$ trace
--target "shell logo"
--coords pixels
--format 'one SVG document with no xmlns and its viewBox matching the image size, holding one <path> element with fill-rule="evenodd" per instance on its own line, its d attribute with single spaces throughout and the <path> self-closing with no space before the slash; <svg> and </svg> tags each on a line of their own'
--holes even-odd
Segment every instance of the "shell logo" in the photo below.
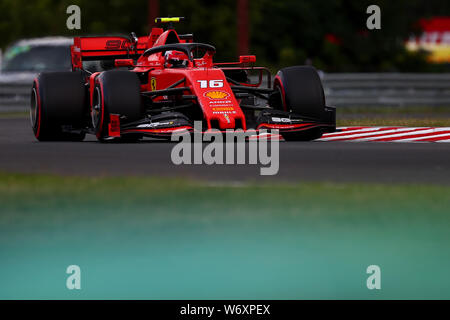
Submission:
<svg viewBox="0 0 450 320">
<path fill-rule="evenodd" d="M 222 91 L 209 91 L 205 93 L 204 92 L 204 96 L 209 98 L 212 99 L 224 99 L 228 97 L 230 95 L 226 92 Z"/>
</svg>

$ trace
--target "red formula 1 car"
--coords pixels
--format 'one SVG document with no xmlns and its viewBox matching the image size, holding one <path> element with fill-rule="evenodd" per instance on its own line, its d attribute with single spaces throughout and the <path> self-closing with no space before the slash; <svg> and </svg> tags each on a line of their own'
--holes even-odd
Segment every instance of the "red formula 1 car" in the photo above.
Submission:
<svg viewBox="0 0 450 320">
<path fill-rule="evenodd" d="M 335 109 L 326 105 L 320 78 L 314 68 L 307 66 L 286 67 L 278 72 L 272 84 L 270 71 L 266 68 L 253 66 L 256 56 L 240 56 L 238 63 L 213 63 L 215 48 L 208 44 L 194 43 L 192 34 L 178 35 L 171 25 L 183 18 L 158 18 L 156 22 L 169 24 L 166 32 L 161 28 L 153 28 L 148 37 L 136 37 L 133 32 L 130 37 L 76 37 L 71 48 L 72 72 L 54 72 L 42 73 L 34 80 L 31 102 L 31 122 L 35 136 L 40 141 L 58 140 L 81 141 L 87 133 L 95 134 L 100 141 L 111 140 L 138 140 L 144 136 L 170 138 L 172 133 L 184 130 L 194 131 L 194 121 L 202 121 L 202 130 L 215 129 L 223 131 L 229 129 L 258 130 L 265 129 L 278 129 L 285 140 L 310 140 L 318 138 L 325 132 L 335 132 Z M 94 60 L 109 62 L 112 70 L 91 73 L 83 68 L 83 62 Z M 257 80 L 250 81 L 252 72 Z"/>
</svg>

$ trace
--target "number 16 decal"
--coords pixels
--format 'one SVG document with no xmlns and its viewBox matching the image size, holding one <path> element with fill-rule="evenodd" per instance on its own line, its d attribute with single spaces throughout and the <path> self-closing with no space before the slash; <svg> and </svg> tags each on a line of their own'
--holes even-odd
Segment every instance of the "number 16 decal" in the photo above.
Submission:
<svg viewBox="0 0 450 320">
<path fill-rule="evenodd" d="M 223 80 L 209 80 L 209 87 L 208 85 L 208 81 L 206 80 L 198 80 L 197 82 L 201 83 L 200 84 L 200 88 L 219 88 L 223 87 Z"/>
</svg>

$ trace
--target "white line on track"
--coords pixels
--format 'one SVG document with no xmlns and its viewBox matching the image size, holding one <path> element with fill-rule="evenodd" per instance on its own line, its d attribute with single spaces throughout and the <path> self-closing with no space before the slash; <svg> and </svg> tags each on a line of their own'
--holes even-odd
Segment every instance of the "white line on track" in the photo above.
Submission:
<svg viewBox="0 0 450 320">
<path fill-rule="evenodd" d="M 386 130 L 389 128 L 377 127 L 372 127 L 368 128 L 350 129 L 346 129 L 340 128 L 338 129 L 343 130 L 345 131 L 339 131 L 331 133 L 326 134 L 326 137 L 329 137 L 342 136 L 354 133 L 372 132 L 376 132 L 382 130 Z"/>
<path fill-rule="evenodd" d="M 396 141 L 400 142 L 419 141 L 432 139 L 439 138 L 443 138 L 442 142 L 446 141 L 445 137 L 446 138 L 450 138 L 450 133 L 442 133 L 444 134 L 430 135 L 429 135 L 418 137 L 409 138 L 396 140 Z"/>
<path fill-rule="evenodd" d="M 330 141 L 341 141 L 364 142 L 370 141 L 381 142 L 443 142 L 450 143 L 450 127 L 440 127 L 436 128 L 428 127 L 366 127 L 359 126 L 361 127 L 339 127 L 337 132 L 329 133 L 324 134 L 322 138 L 316 140 L 319 141 L 325 142 Z M 283 140 L 282 136 L 268 133 L 251 136 L 250 139 L 278 139 Z"/>
<path fill-rule="evenodd" d="M 394 128 L 396 129 L 383 130 L 366 132 L 340 136 L 333 137 L 328 137 L 328 135 L 324 135 L 324 138 L 319 139 L 322 141 L 341 140 L 345 140 L 355 138 L 361 138 L 376 135 L 383 134 L 387 134 L 400 132 L 416 130 L 422 128 Z M 423 128 L 426 129 L 430 129 L 428 128 Z"/>
<path fill-rule="evenodd" d="M 359 139 L 357 140 L 364 141 L 372 141 L 381 140 L 389 138 L 397 138 L 409 136 L 414 135 L 423 135 L 424 138 L 426 136 L 425 135 L 434 133 L 439 131 L 448 130 L 447 128 L 441 128 L 443 129 L 437 128 L 433 128 L 435 129 L 428 129 L 412 131 L 408 131 L 408 132 L 385 135 L 373 137 L 368 137 Z M 399 139 L 394 139 L 397 140 Z"/>
</svg>

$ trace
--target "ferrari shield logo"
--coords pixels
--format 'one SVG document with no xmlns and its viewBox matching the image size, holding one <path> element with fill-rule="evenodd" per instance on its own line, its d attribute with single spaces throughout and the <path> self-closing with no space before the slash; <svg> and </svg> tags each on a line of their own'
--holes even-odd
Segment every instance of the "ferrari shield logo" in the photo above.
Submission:
<svg viewBox="0 0 450 320">
<path fill-rule="evenodd" d="M 155 77 L 152 77 L 151 80 L 151 91 L 155 91 L 157 86 L 157 82 Z"/>
</svg>

